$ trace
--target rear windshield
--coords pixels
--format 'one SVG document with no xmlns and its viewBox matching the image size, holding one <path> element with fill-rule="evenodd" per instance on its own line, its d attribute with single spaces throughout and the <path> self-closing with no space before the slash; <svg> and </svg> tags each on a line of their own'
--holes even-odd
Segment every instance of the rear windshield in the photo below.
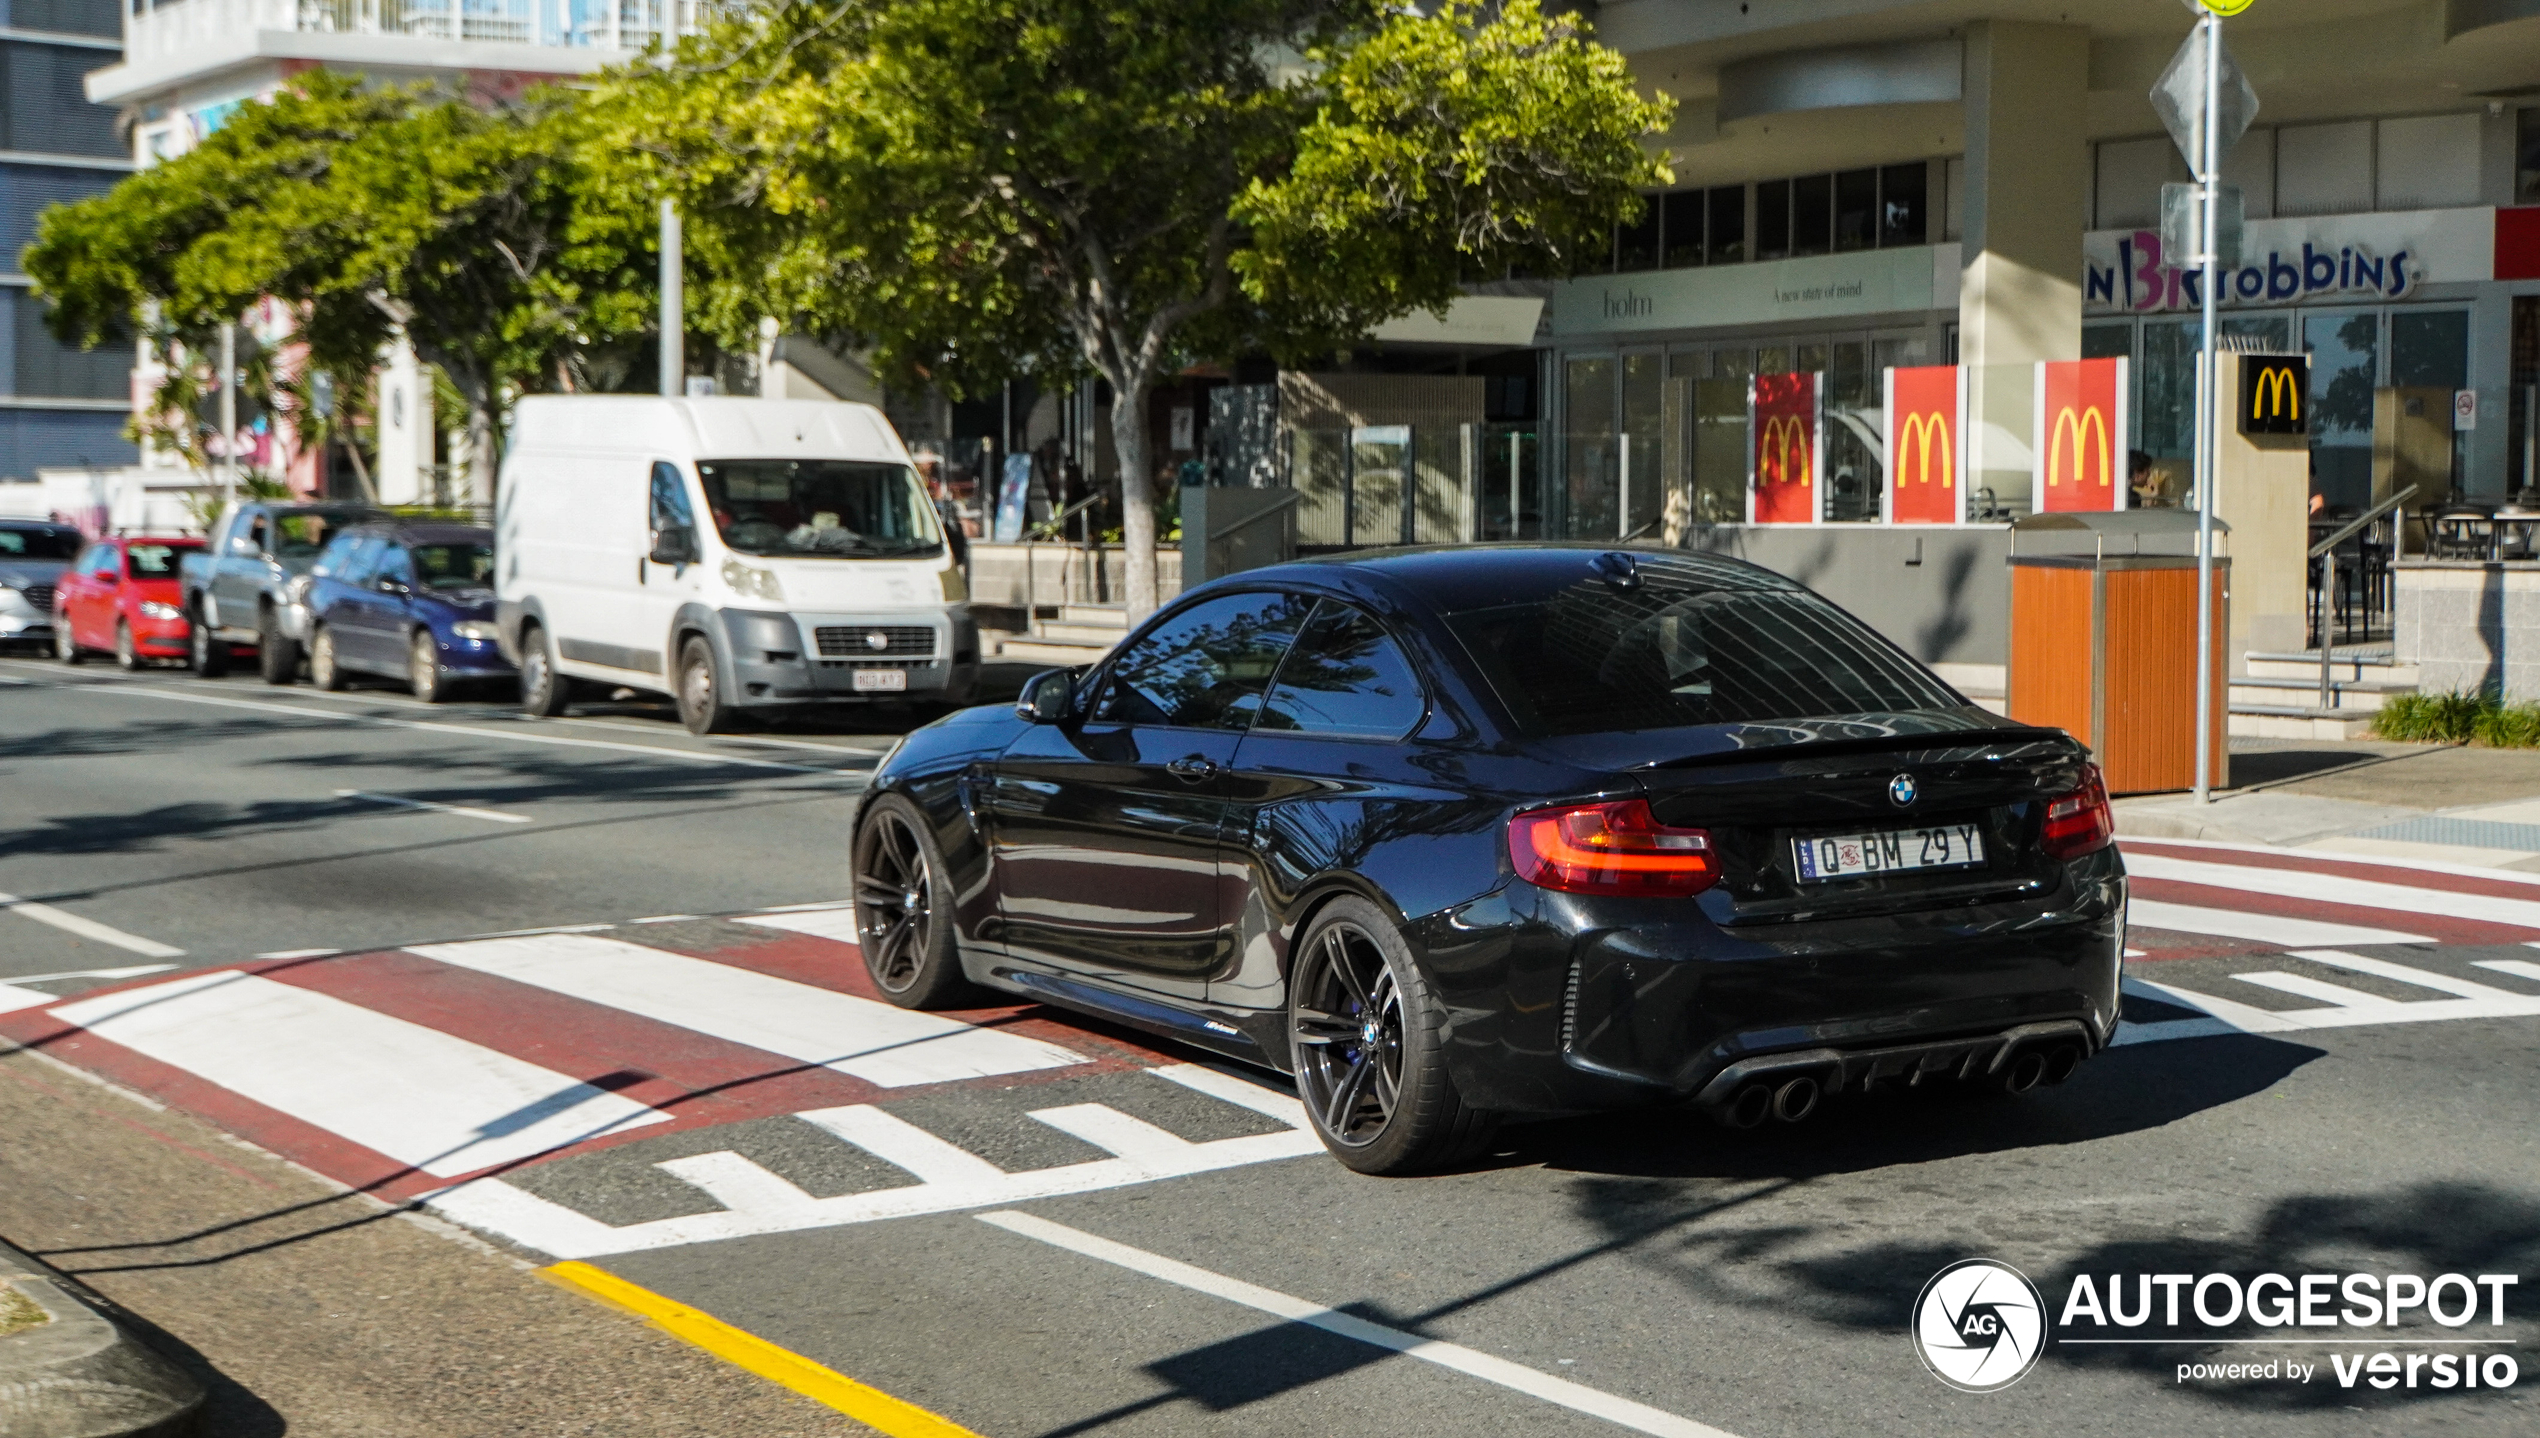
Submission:
<svg viewBox="0 0 2540 1438">
<path fill-rule="evenodd" d="M 177 577 L 179 569 L 179 556 L 198 547 L 161 544 L 134 543 L 126 547 L 129 576 L 136 579 L 165 579 Z"/>
<path fill-rule="evenodd" d="M 738 552 L 763 556 L 908 557 L 936 553 L 941 542 L 931 505 L 925 500 L 913 471 L 903 465 L 844 461 L 712 461 L 696 466 L 713 520 L 723 544 Z"/>
<path fill-rule="evenodd" d="M 16 559 L 39 560 L 71 560 L 85 543 L 79 532 L 71 529 L 33 528 L 0 528 L 0 560 Z"/>
<path fill-rule="evenodd" d="M 1532 735 L 1551 736 L 1734 723 L 1756 723 L 1956 707 L 1964 701 L 1866 626 L 1827 602 L 1770 575 L 1693 556 L 1640 556 L 1637 585 L 1625 589 L 1591 577 L 1547 599 L 1462 612 L 1448 619 L 1523 728 Z"/>
</svg>

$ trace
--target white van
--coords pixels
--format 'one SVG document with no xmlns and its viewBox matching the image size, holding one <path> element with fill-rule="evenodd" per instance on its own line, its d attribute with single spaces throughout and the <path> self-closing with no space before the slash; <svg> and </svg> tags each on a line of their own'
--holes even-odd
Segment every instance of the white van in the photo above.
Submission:
<svg viewBox="0 0 2540 1438">
<path fill-rule="evenodd" d="M 967 702 L 977 674 L 979 648 L 962 569 L 901 441 L 880 412 L 869 405 L 791 400 L 600 395 L 527 397 L 518 404 L 498 492 L 496 580 L 501 645 L 519 667 L 524 708 L 544 717 L 563 713 L 577 683 L 669 693 L 692 732 L 723 731 L 740 712 L 864 698 Z"/>
</svg>

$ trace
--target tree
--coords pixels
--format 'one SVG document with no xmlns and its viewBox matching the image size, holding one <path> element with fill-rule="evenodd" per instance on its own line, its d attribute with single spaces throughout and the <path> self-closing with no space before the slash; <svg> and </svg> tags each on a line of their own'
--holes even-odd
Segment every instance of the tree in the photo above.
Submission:
<svg viewBox="0 0 2540 1438">
<path fill-rule="evenodd" d="M 193 151 L 131 177 L 106 194 L 47 212 L 25 261 L 64 341 L 94 346 L 148 322 L 198 356 L 216 345 L 217 329 L 266 295 L 294 304 L 312 369 L 360 381 L 400 328 L 421 358 L 447 376 L 467 406 L 477 493 L 491 493 L 499 411 L 508 392 L 575 388 L 590 355 L 650 323 L 649 258 L 628 244 L 626 223 L 583 203 L 579 114 L 563 93 L 536 92 L 518 104 L 486 110 L 424 87 L 380 88 L 320 70 L 300 76 L 267 102 L 243 107 Z"/>
<path fill-rule="evenodd" d="M 1617 55 L 1589 43 L 1575 20 L 1544 18 L 1534 0 L 1448 0 L 1428 16 L 1363 0 L 784 0 L 722 21 L 665 67 L 635 66 L 603 82 L 592 136 L 621 199 L 667 193 L 681 202 L 701 282 L 694 304 L 701 325 L 728 345 L 743 345 L 763 314 L 806 329 L 860 335 L 885 373 L 976 393 L 1016 373 L 1097 375 L 1110 383 L 1133 614 L 1155 606 L 1154 520 L 1145 408 L 1149 389 L 1189 356 L 1265 351 L 1289 360 L 1324 354 L 1413 309 L 1444 310 L 1461 276 L 1571 269 L 1580 241 L 1599 243 L 1668 172 L 1639 142 L 1665 127 L 1672 103 L 1638 98 Z"/>
</svg>

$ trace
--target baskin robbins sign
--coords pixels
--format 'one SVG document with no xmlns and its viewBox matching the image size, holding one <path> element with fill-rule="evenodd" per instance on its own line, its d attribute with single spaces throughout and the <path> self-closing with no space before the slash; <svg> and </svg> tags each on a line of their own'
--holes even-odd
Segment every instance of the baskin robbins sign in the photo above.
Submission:
<svg viewBox="0 0 2540 1438">
<path fill-rule="evenodd" d="M 2311 303 L 2368 303 L 2404 299 L 2421 284 L 2489 280 L 2494 272 L 2494 210 L 2481 208 L 2258 221 L 2247 224 L 2240 264 L 2223 271 L 2218 302 L 2227 307 L 2278 306 Z M 2203 303 L 2201 273 L 2167 252 L 2157 231 L 2140 229 L 2095 231 L 2085 237 L 2084 307 L 2092 314 L 2198 311 Z"/>
</svg>

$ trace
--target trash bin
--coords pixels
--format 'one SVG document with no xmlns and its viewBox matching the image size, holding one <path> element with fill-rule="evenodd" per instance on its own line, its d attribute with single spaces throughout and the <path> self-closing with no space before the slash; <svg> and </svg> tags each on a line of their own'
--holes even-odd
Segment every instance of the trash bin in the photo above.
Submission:
<svg viewBox="0 0 2540 1438">
<path fill-rule="evenodd" d="M 2174 555 L 2081 553 L 2012 556 L 2011 633 L 2006 690 L 2009 715 L 2020 722 L 2061 727 L 2094 750 L 2112 795 L 2192 789 L 2195 776 L 2196 559 Z M 2214 643 L 2210 712 L 2214 786 L 2228 782 L 2227 740 L 2229 560 L 2218 557 L 2214 562 Z"/>
</svg>

